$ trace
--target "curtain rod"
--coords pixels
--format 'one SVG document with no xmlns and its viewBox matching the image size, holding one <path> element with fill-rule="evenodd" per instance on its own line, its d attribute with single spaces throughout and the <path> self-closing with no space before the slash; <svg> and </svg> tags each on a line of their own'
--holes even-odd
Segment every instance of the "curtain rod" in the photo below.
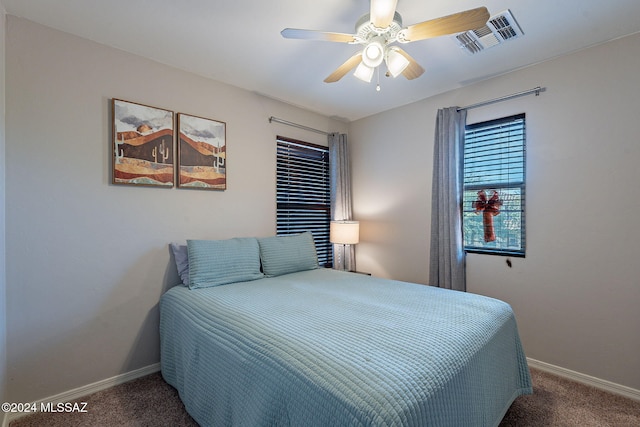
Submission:
<svg viewBox="0 0 640 427">
<path fill-rule="evenodd" d="M 457 111 L 468 110 L 484 106 L 495 103 L 500 102 L 527 95 L 534 93 L 537 97 L 542 92 L 543 92 L 547 89 L 539 86 L 534 88 L 520 92 L 489 100 L 481 102 L 467 106 L 457 108 Z"/>
<path fill-rule="evenodd" d="M 326 135 L 330 135 L 327 132 L 309 127 L 291 122 L 277 118 L 273 116 L 269 117 L 269 123 L 275 122 L 302 129 L 321 134 Z"/>
</svg>

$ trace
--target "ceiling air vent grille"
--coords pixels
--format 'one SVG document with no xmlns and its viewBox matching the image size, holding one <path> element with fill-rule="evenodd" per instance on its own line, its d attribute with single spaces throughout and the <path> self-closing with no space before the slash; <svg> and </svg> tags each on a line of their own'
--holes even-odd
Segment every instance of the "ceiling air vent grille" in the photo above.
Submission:
<svg viewBox="0 0 640 427">
<path fill-rule="evenodd" d="M 524 34 L 510 11 L 509 9 L 494 16 L 491 16 L 484 27 L 455 35 L 456 41 L 461 48 L 471 54 L 475 54 L 486 49 L 521 36 Z"/>
</svg>

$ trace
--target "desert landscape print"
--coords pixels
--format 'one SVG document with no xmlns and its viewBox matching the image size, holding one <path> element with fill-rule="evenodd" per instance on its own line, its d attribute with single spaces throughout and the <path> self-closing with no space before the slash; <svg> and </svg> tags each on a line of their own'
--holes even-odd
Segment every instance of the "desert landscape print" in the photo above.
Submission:
<svg viewBox="0 0 640 427">
<path fill-rule="evenodd" d="M 178 187 L 222 190 L 226 190 L 226 123 L 180 113 L 178 117 L 179 140 L 178 145 L 178 162 L 179 166 Z"/>
<path fill-rule="evenodd" d="M 113 183 L 154 186 L 173 187 L 175 174 L 174 163 L 174 127 L 173 112 L 140 104 L 114 99 L 113 104 Z"/>
</svg>

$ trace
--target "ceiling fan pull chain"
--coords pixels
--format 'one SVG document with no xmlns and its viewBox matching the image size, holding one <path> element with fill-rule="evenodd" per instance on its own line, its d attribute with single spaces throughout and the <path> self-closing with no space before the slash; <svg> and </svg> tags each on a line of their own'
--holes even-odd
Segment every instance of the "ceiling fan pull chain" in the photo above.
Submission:
<svg viewBox="0 0 640 427">
<path fill-rule="evenodd" d="M 377 82 L 376 91 L 379 92 L 380 92 L 381 89 L 380 84 L 380 74 L 379 67 L 376 68 L 377 74 Z"/>
</svg>

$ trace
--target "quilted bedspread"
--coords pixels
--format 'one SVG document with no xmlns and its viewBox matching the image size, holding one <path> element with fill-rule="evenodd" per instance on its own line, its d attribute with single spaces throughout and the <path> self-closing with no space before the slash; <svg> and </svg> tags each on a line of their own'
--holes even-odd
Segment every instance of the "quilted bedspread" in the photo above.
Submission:
<svg viewBox="0 0 640 427">
<path fill-rule="evenodd" d="M 162 295 L 160 310 L 161 366 L 164 379 L 177 389 L 189 414 L 203 426 L 497 426 L 515 397 L 532 392 L 530 375 L 511 307 L 502 301 L 472 294 L 326 269 L 318 269 L 247 282 L 192 290 L 178 285 Z"/>
</svg>

